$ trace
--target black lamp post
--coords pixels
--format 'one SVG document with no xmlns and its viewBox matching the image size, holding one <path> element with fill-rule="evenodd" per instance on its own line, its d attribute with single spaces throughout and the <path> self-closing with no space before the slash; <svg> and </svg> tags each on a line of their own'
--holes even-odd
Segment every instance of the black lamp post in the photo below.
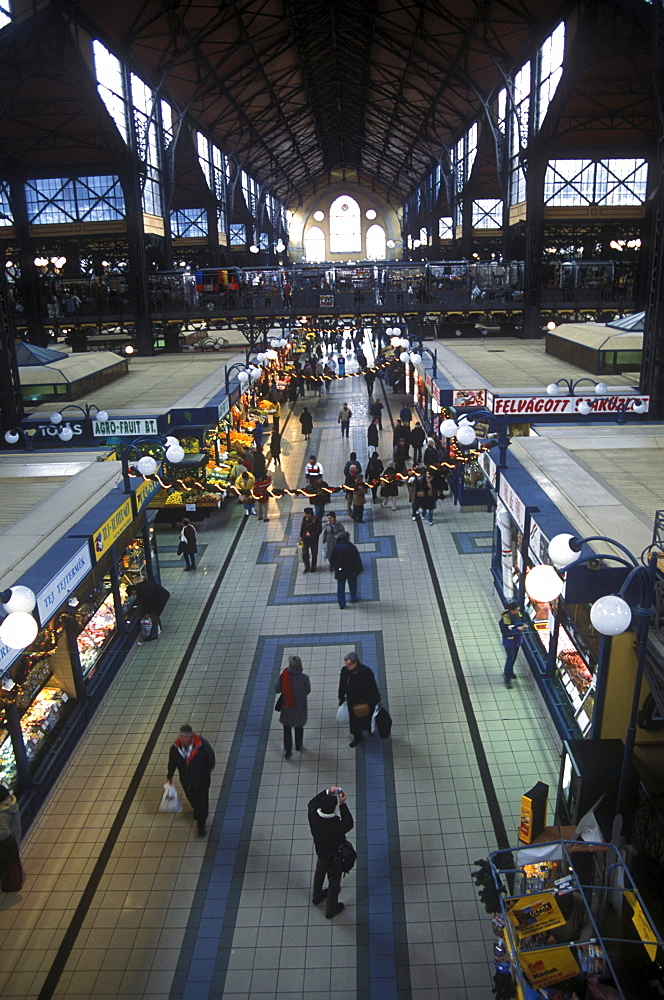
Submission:
<svg viewBox="0 0 664 1000">
<path fill-rule="evenodd" d="M 498 433 L 499 459 L 497 468 L 502 469 L 507 468 L 507 452 L 509 443 L 508 430 L 506 420 L 485 409 L 475 409 L 467 416 L 462 416 L 457 423 L 453 419 L 449 418 L 443 421 L 440 426 L 440 433 L 447 438 L 455 437 L 462 447 L 470 447 L 477 441 L 477 436 L 474 423 L 471 423 L 470 417 L 486 422 L 495 427 Z"/>
<path fill-rule="evenodd" d="M 646 655 L 648 633 L 654 609 L 654 597 L 658 552 L 647 548 L 640 558 L 647 556 L 647 562 L 641 562 L 621 543 L 606 536 L 591 536 L 581 539 L 568 534 L 559 534 L 549 542 L 548 554 L 552 564 L 536 566 L 526 576 L 525 584 L 527 593 L 535 600 L 552 601 L 562 593 L 564 583 L 556 570 L 563 571 L 573 565 L 582 565 L 599 559 L 616 562 L 627 569 L 628 573 L 617 594 L 601 597 L 591 606 L 590 619 L 596 631 L 605 636 L 617 635 L 626 631 L 634 618 L 637 649 L 636 674 L 629 722 L 625 740 L 615 815 L 623 815 L 627 800 L 630 772 L 636 738 L 637 720 Z M 623 554 L 593 552 L 585 556 L 580 556 L 583 545 L 594 541 L 607 543 Z M 624 598 L 634 583 L 639 587 L 638 603 L 632 607 Z"/>
</svg>

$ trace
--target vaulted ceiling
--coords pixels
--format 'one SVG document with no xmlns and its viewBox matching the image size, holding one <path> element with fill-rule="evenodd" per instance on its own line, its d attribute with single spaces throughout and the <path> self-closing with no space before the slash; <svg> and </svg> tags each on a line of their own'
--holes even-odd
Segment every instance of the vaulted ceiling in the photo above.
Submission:
<svg viewBox="0 0 664 1000">
<path fill-rule="evenodd" d="M 153 83 L 162 81 L 169 94 L 250 171 L 289 204 L 340 177 L 379 190 L 396 202 L 402 200 L 464 127 L 478 112 L 507 69 L 552 27 L 567 5 L 558 0 L 230 0 L 219 2 L 163 0 L 110 4 L 105 0 L 79 0 L 73 6 L 139 66 L 147 70 Z"/>
<path fill-rule="evenodd" d="M 12 0 L 17 24 L 0 32 L 0 176 L 19 169 L 48 175 L 59 168 L 106 170 L 127 154 L 110 117 L 104 110 L 94 87 L 89 40 L 97 36 L 249 172 L 291 208 L 335 181 L 354 182 L 400 205 L 505 82 L 505 73 L 521 65 L 563 17 L 568 23 L 570 48 L 555 120 L 559 134 L 569 146 L 640 145 L 656 134 L 652 111 L 648 19 L 652 7 L 640 0 L 166 0 Z"/>
</svg>

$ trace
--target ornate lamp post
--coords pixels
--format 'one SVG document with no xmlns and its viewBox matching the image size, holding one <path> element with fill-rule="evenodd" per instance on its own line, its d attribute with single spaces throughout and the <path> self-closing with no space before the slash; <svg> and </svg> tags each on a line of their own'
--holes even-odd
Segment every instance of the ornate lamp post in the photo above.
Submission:
<svg viewBox="0 0 664 1000">
<path fill-rule="evenodd" d="M 140 449 L 140 445 L 147 444 L 160 449 L 164 458 L 169 462 L 176 465 L 183 461 L 185 454 L 177 438 L 170 436 L 163 441 L 159 438 L 150 436 L 135 439 L 130 442 L 120 442 L 120 454 L 124 487 L 124 493 L 128 495 L 131 491 L 130 477 L 131 453 L 138 457 L 134 459 L 136 471 L 145 477 L 153 475 L 157 471 L 158 463 L 151 455 L 143 454 Z"/>
<path fill-rule="evenodd" d="M 451 417 L 441 422 L 440 432 L 445 438 L 450 439 L 455 437 L 462 447 L 470 447 L 477 441 L 477 435 L 474 424 L 469 417 L 464 415 L 456 423 Z M 485 409 L 473 410 L 471 415 L 476 421 L 487 422 L 497 428 L 499 449 L 499 462 L 496 468 L 503 469 L 507 467 L 507 452 L 509 441 L 506 421 Z"/>
</svg>

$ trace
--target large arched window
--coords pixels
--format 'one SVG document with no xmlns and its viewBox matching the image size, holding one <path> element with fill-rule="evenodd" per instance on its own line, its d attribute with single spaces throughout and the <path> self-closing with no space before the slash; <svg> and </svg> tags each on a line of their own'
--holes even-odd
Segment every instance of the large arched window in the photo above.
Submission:
<svg viewBox="0 0 664 1000">
<path fill-rule="evenodd" d="M 385 231 L 382 226 L 375 224 L 367 228 L 366 239 L 366 258 L 369 260 L 386 260 L 386 238 Z"/>
<path fill-rule="evenodd" d="M 305 235 L 304 244 L 305 258 L 307 262 L 313 263 L 322 262 L 326 260 L 325 243 L 325 235 L 323 231 L 320 227 L 314 226 L 308 229 Z"/>
<path fill-rule="evenodd" d="M 352 253 L 361 252 L 362 247 L 361 228 L 361 214 L 359 205 L 354 199 L 348 196 L 340 196 L 331 204 L 329 216 L 330 238 L 330 253 Z"/>
</svg>

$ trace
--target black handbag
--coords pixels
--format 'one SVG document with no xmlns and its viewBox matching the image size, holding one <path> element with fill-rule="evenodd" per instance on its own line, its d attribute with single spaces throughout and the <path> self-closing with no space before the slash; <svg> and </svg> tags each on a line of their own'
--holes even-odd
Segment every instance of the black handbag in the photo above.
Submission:
<svg viewBox="0 0 664 1000">
<path fill-rule="evenodd" d="M 279 696 L 275 704 L 274 709 L 275 712 L 281 712 L 283 708 L 283 704 L 284 698 L 283 699 L 283 693 L 279 695 Z"/>
<path fill-rule="evenodd" d="M 376 725 L 381 739 L 385 739 L 389 737 L 391 733 L 392 723 L 392 719 L 391 717 L 385 708 L 381 707 L 376 716 Z"/>
<path fill-rule="evenodd" d="M 179 556 L 184 554 L 186 550 L 186 543 L 182 541 L 180 541 L 177 550 L 177 555 Z"/>
</svg>

